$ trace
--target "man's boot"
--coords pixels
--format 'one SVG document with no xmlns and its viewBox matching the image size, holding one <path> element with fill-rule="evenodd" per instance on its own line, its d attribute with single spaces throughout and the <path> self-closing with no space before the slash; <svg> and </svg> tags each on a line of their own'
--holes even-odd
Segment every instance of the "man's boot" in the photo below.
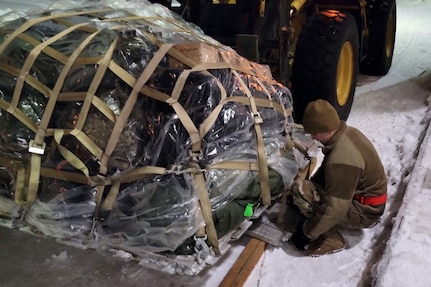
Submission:
<svg viewBox="0 0 431 287">
<path fill-rule="evenodd" d="M 343 250 L 345 247 L 345 242 L 343 237 L 339 231 L 335 228 L 333 228 L 322 235 L 314 241 L 310 242 L 308 249 L 305 251 L 305 255 L 310 256 L 320 256 L 326 254 L 334 253 Z"/>
</svg>

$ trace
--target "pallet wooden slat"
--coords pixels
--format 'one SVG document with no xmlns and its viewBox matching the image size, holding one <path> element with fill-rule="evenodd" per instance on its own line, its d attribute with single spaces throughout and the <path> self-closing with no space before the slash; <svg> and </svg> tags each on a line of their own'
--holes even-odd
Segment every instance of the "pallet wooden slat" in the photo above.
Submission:
<svg viewBox="0 0 431 287">
<path fill-rule="evenodd" d="M 266 243 L 258 239 L 252 238 L 243 251 L 238 259 L 229 271 L 219 286 L 220 287 L 239 287 L 243 285 L 252 271 L 259 260 L 265 249 Z"/>
</svg>

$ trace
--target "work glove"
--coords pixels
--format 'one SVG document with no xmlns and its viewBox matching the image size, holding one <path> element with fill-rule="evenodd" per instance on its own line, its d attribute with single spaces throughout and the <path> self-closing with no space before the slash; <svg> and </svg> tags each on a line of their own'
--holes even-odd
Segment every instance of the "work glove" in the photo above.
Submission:
<svg viewBox="0 0 431 287">
<path fill-rule="evenodd" d="M 296 180 L 291 186 L 291 193 L 293 200 L 293 202 L 301 211 L 307 218 L 311 217 L 313 213 L 315 208 L 316 202 L 320 201 L 320 197 L 315 186 L 312 181 L 306 180 Z"/>
<path fill-rule="evenodd" d="M 305 247 L 310 243 L 310 239 L 304 234 L 302 224 L 299 227 L 298 225 L 295 231 L 290 238 L 288 242 L 298 250 L 305 250 Z"/>
</svg>

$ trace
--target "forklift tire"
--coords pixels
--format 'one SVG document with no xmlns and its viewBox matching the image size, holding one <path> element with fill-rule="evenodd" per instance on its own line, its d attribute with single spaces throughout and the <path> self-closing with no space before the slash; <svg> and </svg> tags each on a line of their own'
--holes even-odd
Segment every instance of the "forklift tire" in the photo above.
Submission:
<svg viewBox="0 0 431 287">
<path fill-rule="evenodd" d="M 297 45 L 292 68 L 292 87 L 294 118 L 296 123 L 302 124 L 303 114 L 308 102 L 318 99 L 323 99 L 333 104 L 341 120 L 347 120 L 352 106 L 358 72 L 359 54 L 359 43 L 357 26 L 353 16 L 334 10 L 327 10 L 314 14 L 307 22 L 300 33 Z"/>
<path fill-rule="evenodd" d="M 395 0 L 369 0 L 366 7 L 369 32 L 367 55 L 360 65 L 360 72 L 364 74 L 377 76 L 386 75 L 391 67 L 395 42 L 396 26 L 396 4 Z"/>
</svg>

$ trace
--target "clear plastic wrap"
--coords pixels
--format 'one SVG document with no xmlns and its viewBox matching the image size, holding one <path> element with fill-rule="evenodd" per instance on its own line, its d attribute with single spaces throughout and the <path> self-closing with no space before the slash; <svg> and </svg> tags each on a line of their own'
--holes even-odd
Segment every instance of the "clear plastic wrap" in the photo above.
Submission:
<svg viewBox="0 0 431 287">
<path fill-rule="evenodd" d="M 200 29 L 184 21 L 161 5 L 120 1 L 65 1 L 57 3 L 42 15 L 32 15 L 15 19 L 0 26 L 0 123 L 0 158 L 28 163 L 34 155 L 28 152 L 29 145 L 46 121 L 48 104 L 52 96 L 57 97 L 46 128 L 45 151 L 41 158 L 41 172 L 37 199 L 26 214 L 28 223 L 50 236 L 82 238 L 89 235 L 94 219 L 99 241 L 107 244 L 137 246 L 148 252 L 176 251 L 206 224 L 193 180 L 192 162 L 197 162 L 204 177 L 216 229 L 220 236 L 244 219 L 241 211 L 248 202 L 259 203 L 260 197 L 259 169 L 224 168 L 218 164 L 234 162 L 250 164 L 267 163 L 269 167 L 271 195 L 276 195 L 291 184 L 298 169 L 294 154 L 283 149 L 293 120 L 290 114 L 292 102 L 289 90 L 273 80 L 267 67 L 252 63 L 202 33 Z M 127 117 L 122 117 L 130 99 L 137 95 Z M 174 48 L 155 61 L 166 45 Z M 5 189 L 14 187 L 11 180 L 4 176 Z M 136 85 L 148 74 L 145 84 L 136 92 Z M 112 194 L 116 195 L 112 206 L 104 206 Z M 148 167 L 157 172 L 144 172 L 140 177 L 135 174 Z M 258 139 L 263 143 L 263 154 L 258 153 Z M 27 29 L 21 29 L 29 20 L 32 24 Z M 13 31 L 21 31 L 18 36 L 10 37 Z M 118 131 L 118 137 L 113 141 L 114 130 Z M 6 167 L 13 176 L 16 170 Z M 102 175 L 104 181 L 93 180 Z"/>
<path fill-rule="evenodd" d="M 159 252 L 169 250 L 173 251 L 184 242 L 185 239 L 193 236 L 199 228 L 204 226 L 203 218 L 201 216 L 197 199 L 194 195 L 192 190 L 183 176 L 169 175 L 161 177 L 156 181 L 144 182 L 138 182 L 123 189 L 117 199 L 115 207 L 110 214 L 101 224 L 101 228 L 99 232 L 101 239 L 117 246 L 125 245 L 136 246 L 141 246 L 143 250 L 151 252 Z"/>
<path fill-rule="evenodd" d="M 61 238 L 72 238 L 84 240 L 87 239 L 93 224 L 93 215 L 95 211 L 95 189 L 85 185 L 81 186 L 74 185 L 69 182 L 50 180 L 49 185 L 54 185 L 49 189 L 56 189 L 59 193 L 54 197 L 46 202 L 39 201 L 29 209 L 25 216 L 28 223 L 44 234 L 49 236 Z"/>
</svg>

